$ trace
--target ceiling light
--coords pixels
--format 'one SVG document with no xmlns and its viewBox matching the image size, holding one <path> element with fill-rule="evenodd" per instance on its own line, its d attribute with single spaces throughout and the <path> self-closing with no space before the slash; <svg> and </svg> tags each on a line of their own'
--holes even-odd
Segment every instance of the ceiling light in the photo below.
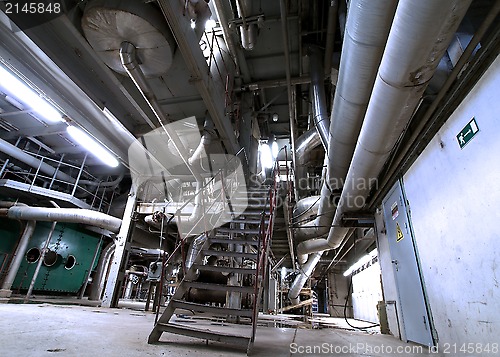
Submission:
<svg viewBox="0 0 500 357">
<path fill-rule="evenodd" d="M 76 127 L 68 126 L 67 131 L 70 136 L 77 142 L 103 163 L 111 167 L 117 167 L 119 164 L 118 160 L 109 152 L 97 142 L 86 133 L 82 130 Z"/>
<path fill-rule="evenodd" d="M 272 118 L 273 122 L 277 122 L 279 119 L 279 115 L 277 113 L 273 113 L 272 116 Z"/>
<path fill-rule="evenodd" d="M 49 122 L 58 122 L 63 120 L 61 113 L 57 110 L 37 93 L 18 78 L 1 66 L 0 67 L 0 88 L 7 93 L 6 94 L 10 95 L 27 107 L 33 109 L 35 116 L 36 116 Z"/>
<path fill-rule="evenodd" d="M 216 21 L 212 19 L 208 19 L 205 24 L 205 30 L 207 31 L 211 30 L 216 27 Z"/>
</svg>

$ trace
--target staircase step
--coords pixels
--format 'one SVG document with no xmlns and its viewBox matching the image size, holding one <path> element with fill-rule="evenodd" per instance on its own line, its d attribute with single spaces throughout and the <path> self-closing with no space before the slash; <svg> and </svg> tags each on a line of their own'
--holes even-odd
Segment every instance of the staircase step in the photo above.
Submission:
<svg viewBox="0 0 500 357">
<path fill-rule="evenodd" d="M 232 233 L 251 234 L 260 234 L 260 230 L 258 229 L 253 229 L 237 228 L 219 227 L 218 229 L 217 227 L 217 232 L 222 233 Z"/>
<path fill-rule="evenodd" d="M 215 315 L 235 315 L 247 317 L 253 317 L 253 311 L 249 309 L 244 309 L 224 308 L 188 302 L 183 301 L 179 300 L 173 300 L 170 302 L 175 308 L 179 308 L 193 311 L 202 312 L 206 312 Z"/>
<path fill-rule="evenodd" d="M 254 293 L 254 287 L 248 286 L 234 286 L 218 284 L 205 283 L 201 282 L 196 282 L 184 281 L 183 284 L 184 284 L 188 287 L 200 289 L 210 290 L 225 291 L 231 291 L 236 292 L 247 293 L 251 294 Z"/>
<path fill-rule="evenodd" d="M 257 246 L 259 245 L 259 242 L 255 240 L 247 239 L 233 239 L 220 237 L 216 237 L 214 238 L 210 238 L 210 242 L 213 243 L 218 243 L 237 244 L 245 244 Z"/>
<path fill-rule="evenodd" d="M 248 275 L 255 274 L 257 269 L 243 268 L 228 267 L 220 266 L 202 265 L 200 264 L 193 264 L 192 268 L 205 271 L 211 271 L 225 273 L 246 274 Z"/>
<path fill-rule="evenodd" d="M 209 250 L 203 250 L 203 254 L 206 256 L 214 255 L 215 256 L 233 257 L 240 258 L 256 258 L 258 254 L 254 253 L 249 253 L 239 252 L 229 251 Z"/>
<path fill-rule="evenodd" d="M 173 323 L 163 324 L 159 322 L 156 326 L 159 331 L 166 332 L 181 335 L 220 342 L 238 345 L 249 345 L 250 337 L 234 335 L 226 334 L 206 329 L 202 329 L 194 328 L 190 326 L 185 326 Z"/>
</svg>

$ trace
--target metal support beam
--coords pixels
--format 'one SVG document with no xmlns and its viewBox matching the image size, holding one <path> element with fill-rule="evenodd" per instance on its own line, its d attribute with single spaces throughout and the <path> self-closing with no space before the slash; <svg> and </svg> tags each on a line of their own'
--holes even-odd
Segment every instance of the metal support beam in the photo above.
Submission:
<svg viewBox="0 0 500 357">
<path fill-rule="evenodd" d="M 229 154 L 234 154 L 239 151 L 239 147 L 230 120 L 226 117 L 224 103 L 220 98 L 224 96 L 224 90 L 221 83 L 216 83 L 212 77 L 207 73 L 207 65 L 205 59 L 201 50 L 195 33 L 190 27 L 190 23 L 186 17 L 182 16 L 184 11 L 181 2 L 175 1 L 159 0 L 158 2 L 165 17 L 175 38 L 180 51 L 185 61 L 186 66 L 191 74 L 192 80 L 199 92 L 226 148 Z"/>
<path fill-rule="evenodd" d="M 136 202 L 135 188 L 132 187 L 129 194 L 124 213 L 120 230 L 116 238 L 115 243 L 116 246 L 104 292 L 102 303 L 102 307 L 115 307 L 118 300 L 119 289 L 121 285 L 120 274 L 124 272 L 124 267 L 128 255 L 126 249 L 127 244 L 132 227 L 133 224 L 132 217 L 134 213 Z"/>
</svg>

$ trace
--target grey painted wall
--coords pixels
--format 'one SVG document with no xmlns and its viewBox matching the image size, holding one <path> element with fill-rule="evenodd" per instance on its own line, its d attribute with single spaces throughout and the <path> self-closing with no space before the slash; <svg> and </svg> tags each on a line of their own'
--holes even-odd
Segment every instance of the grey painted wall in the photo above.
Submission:
<svg viewBox="0 0 500 357">
<path fill-rule="evenodd" d="M 500 231 L 498 225 L 500 217 L 500 59 L 498 57 L 482 78 L 440 130 L 417 160 L 404 176 L 404 186 L 410 205 L 411 217 L 422 268 L 424 281 L 440 345 L 470 343 L 490 344 L 499 342 L 500 330 Z M 474 116 L 480 131 L 462 150 L 459 146 L 456 136 Z M 382 266 L 383 273 L 389 274 L 386 261 Z"/>
</svg>

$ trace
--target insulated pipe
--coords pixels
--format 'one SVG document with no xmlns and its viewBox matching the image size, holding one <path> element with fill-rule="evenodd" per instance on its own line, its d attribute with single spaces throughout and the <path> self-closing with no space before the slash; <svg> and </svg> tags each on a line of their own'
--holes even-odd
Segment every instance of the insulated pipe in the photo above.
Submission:
<svg viewBox="0 0 500 357">
<path fill-rule="evenodd" d="M 293 221 L 299 221 L 303 215 L 308 214 L 306 215 L 317 214 L 319 200 L 321 196 L 309 196 L 298 201 L 295 206 L 293 212 Z"/>
<path fill-rule="evenodd" d="M 365 185 L 346 184 L 342 193 L 339 206 L 334 217 L 333 224 L 327 239 L 315 240 L 302 243 L 298 246 L 298 254 L 306 254 L 321 250 L 337 248 L 351 229 L 341 226 L 341 219 L 344 212 L 361 210 L 364 205 L 358 202 L 364 202 L 376 183 L 377 178 L 398 139 L 409 122 L 429 81 L 446 50 L 455 32 L 472 0 L 445 0 L 437 2 L 431 0 L 415 2 L 410 0 L 400 1 L 377 77 L 364 122 L 349 170 L 346 182 L 364 181 Z"/>
<path fill-rule="evenodd" d="M 21 207 L 15 206 L 7 209 L 7 217 L 11 219 L 24 220 L 47 221 L 53 221 L 75 223 L 80 223 L 99 227 L 110 231 L 114 233 L 118 233 L 122 221 L 119 219 L 100 212 L 85 209 L 65 208 L 28 207 Z"/>
<path fill-rule="evenodd" d="M 101 295 L 102 290 L 104 285 L 104 281 L 103 281 L 106 270 L 112 255 L 114 254 L 116 246 L 114 242 L 110 242 L 102 251 L 99 259 L 97 268 L 96 273 L 93 279 L 92 288 L 89 296 L 89 300 L 99 300 Z"/>
<path fill-rule="evenodd" d="M 328 149 L 329 185 L 331 189 L 341 189 L 348 170 L 370 97 L 396 8 L 398 0 L 383 0 L 379 1 L 367 0 L 350 1 L 339 71 L 339 76 L 334 98 L 329 130 L 330 134 Z"/>
<path fill-rule="evenodd" d="M 289 291 L 288 296 L 290 298 L 292 305 L 297 305 L 300 301 L 300 291 L 312 274 L 315 268 L 321 257 L 323 252 L 318 252 L 311 255 L 307 263 L 301 268 L 301 272 L 294 281 Z"/>
<path fill-rule="evenodd" d="M 298 199 L 303 191 L 304 192 L 308 186 L 306 174 L 306 168 L 309 158 L 311 151 L 321 144 L 321 140 L 316 128 L 312 128 L 303 134 L 296 140 L 295 147 L 296 166 L 295 173 L 297 188 L 299 195 Z"/>
<path fill-rule="evenodd" d="M 35 229 L 36 225 L 36 221 L 31 220 L 26 222 L 26 225 L 18 244 L 11 263 L 9 267 L 7 275 L 4 280 L 2 286 L 0 290 L 0 297 L 10 297 L 11 292 L 11 288 L 17 274 L 20 266 L 25 256 L 28 246 L 29 241 Z"/>
<path fill-rule="evenodd" d="M 170 128 L 166 123 L 170 122 L 163 112 L 154 93 L 148 83 L 137 61 L 136 50 L 135 46 L 129 42 L 125 41 L 121 44 L 120 53 L 120 58 L 123 66 L 132 80 L 139 90 L 162 126 L 181 158 L 198 183 L 202 181 L 200 174 L 192 168 L 188 161 L 189 154 L 175 131 Z"/>
<path fill-rule="evenodd" d="M 328 150 L 329 130 L 330 123 L 326 109 L 326 100 L 324 84 L 324 71 L 322 62 L 321 51 L 317 46 L 309 46 L 310 62 L 310 71 L 312 91 L 313 119 L 314 124 L 319 134 L 325 150 Z"/>
<path fill-rule="evenodd" d="M 397 0 L 383 0 L 379 1 L 363 0 L 351 0 L 347 22 L 339 71 L 339 76 L 336 88 L 330 123 L 328 153 L 325 162 L 327 169 L 321 192 L 321 199 L 319 205 L 318 218 L 299 227 L 296 231 L 296 235 L 302 239 L 319 237 L 328 233 L 336 209 L 331 207 L 333 203 L 332 192 L 338 191 L 342 188 L 347 170 L 342 168 L 349 165 L 354 150 L 354 146 L 362 123 L 388 35 L 397 4 Z M 305 261 L 308 256 L 299 256 L 299 261 Z"/>
</svg>

